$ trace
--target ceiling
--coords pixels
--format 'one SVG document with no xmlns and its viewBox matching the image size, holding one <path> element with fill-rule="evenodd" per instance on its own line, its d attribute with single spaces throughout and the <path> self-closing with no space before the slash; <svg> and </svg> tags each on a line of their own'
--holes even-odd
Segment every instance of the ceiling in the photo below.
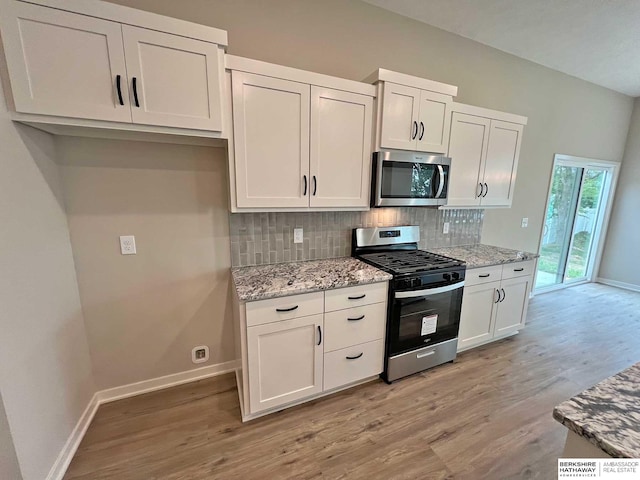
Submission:
<svg viewBox="0 0 640 480">
<path fill-rule="evenodd" d="M 640 96 L 640 0 L 363 0 L 369 3 L 476 41 L 548 67 L 634 97 Z"/>
</svg>

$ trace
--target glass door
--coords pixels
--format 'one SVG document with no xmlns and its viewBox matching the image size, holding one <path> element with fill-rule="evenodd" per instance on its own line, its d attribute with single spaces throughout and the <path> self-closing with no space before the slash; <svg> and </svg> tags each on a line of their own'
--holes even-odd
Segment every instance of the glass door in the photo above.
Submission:
<svg viewBox="0 0 640 480">
<path fill-rule="evenodd" d="M 536 291 L 550 289 L 573 283 L 586 281 L 590 279 L 607 202 L 613 176 L 613 166 L 599 164 L 583 160 L 571 159 L 558 155 L 554 163 L 553 174 L 548 199 L 535 286 Z"/>
</svg>

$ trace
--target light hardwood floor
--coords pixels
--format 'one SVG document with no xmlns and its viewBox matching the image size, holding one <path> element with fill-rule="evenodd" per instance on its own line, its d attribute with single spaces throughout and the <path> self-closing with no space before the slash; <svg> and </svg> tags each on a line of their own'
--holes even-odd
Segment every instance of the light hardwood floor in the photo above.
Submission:
<svg viewBox="0 0 640 480">
<path fill-rule="evenodd" d="M 402 380 L 390 386 L 377 381 L 244 424 L 241 423 L 234 376 L 226 375 L 105 405 L 99 410 L 64 479 L 164 479 L 362 479 L 460 479 L 556 478 L 557 457 L 561 452 L 567 430 L 552 419 L 552 409 L 558 403 L 640 360 L 640 294 L 593 283 L 536 297 L 531 301 L 527 328 L 517 336 L 461 354 L 455 362 Z"/>
</svg>

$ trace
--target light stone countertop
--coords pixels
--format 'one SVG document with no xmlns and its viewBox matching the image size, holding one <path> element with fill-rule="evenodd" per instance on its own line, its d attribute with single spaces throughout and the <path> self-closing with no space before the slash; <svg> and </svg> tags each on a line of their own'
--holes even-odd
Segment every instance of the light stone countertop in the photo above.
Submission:
<svg viewBox="0 0 640 480">
<path fill-rule="evenodd" d="M 578 395 L 558 405 L 553 412 L 553 417 L 567 428 L 596 446 L 612 457 L 621 458 L 640 458 L 640 362 L 631 367 L 601 382 Z"/>
<path fill-rule="evenodd" d="M 482 244 L 476 245 L 470 245 L 450 247 L 432 248 L 427 248 L 428 251 L 463 261 L 467 264 L 467 269 L 470 269 L 523 261 L 539 258 L 538 254 Z"/>
<path fill-rule="evenodd" d="M 237 267 L 232 268 L 232 275 L 240 302 L 245 302 L 345 287 L 387 281 L 391 279 L 392 275 L 351 257 L 338 258 L 257 266 Z"/>
</svg>

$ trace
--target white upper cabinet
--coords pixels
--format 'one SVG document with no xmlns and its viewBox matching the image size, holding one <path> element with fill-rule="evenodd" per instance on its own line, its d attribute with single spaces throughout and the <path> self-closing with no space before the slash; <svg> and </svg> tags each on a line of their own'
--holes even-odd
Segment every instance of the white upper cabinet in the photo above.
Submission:
<svg viewBox="0 0 640 480">
<path fill-rule="evenodd" d="M 370 174 L 366 167 L 370 164 L 370 159 L 372 152 L 372 121 L 373 99 L 367 96 L 312 86 L 311 91 L 311 110 L 310 165 L 311 182 L 310 187 L 310 207 L 367 207 L 369 202 L 369 184 Z"/>
<path fill-rule="evenodd" d="M 122 29 L 127 69 L 133 102 L 131 102 L 133 122 L 142 124 L 222 131 L 221 98 L 221 80 L 223 65 L 222 53 L 215 44 L 136 27 L 123 25 Z"/>
<path fill-rule="evenodd" d="M 451 121 L 448 155 L 452 159 L 447 207 L 510 207 L 512 203 L 523 129 L 527 121 L 526 117 L 465 105 L 454 103 Z"/>
<path fill-rule="evenodd" d="M 243 58 L 226 55 L 226 68 L 230 70 L 233 119 L 232 133 L 229 144 L 231 211 L 297 211 L 346 209 L 359 210 L 369 209 L 374 88 L 370 85 Z"/>
<path fill-rule="evenodd" d="M 39 0 L 28 3 L 15 0 L 6 0 L 1 3 L 0 27 L 7 64 L 14 120 L 25 122 L 54 133 L 82 134 L 73 129 L 85 127 L 151 133 L 168 133 L 182 129 L 181 135 L 221 137 L 223 128 L 223 89 L 225 32 L 215 29 L 103 2 L 72 2 L 68 0 L 46 0 L 46 5 L 38 5 Z"/>
<path fill-rule="evenodd" d="M 117 23 L 20 2 L 4 2 L 0 23 L 16 112 L 126 122 L 131 122 L 131 113 L 127 88 L 127 73 L 124 54 L 121 25 Z M 122 101 L 118 95 L 118 81 L 120 85 Z"/>
<path fill-rule="evenodd" d="M 309 175 L 309 127 L 310 85 L 265 76 L 235 71 L 232 74 L 234 143 L 235 151 L 235 172 L 238 207 L 306 207 L 309 203 L 310 180 Z"/>
<path fill-rule="evenodd" d="M 448 147 L 452 98 L 457 94 L 457 87 L 382 69 L 381 68 L 365 80 L 378 84 L 378 121 L 375 146 L 377 150 L 386 148 L 434 153 L 446 153 Z"/>
</svg>

